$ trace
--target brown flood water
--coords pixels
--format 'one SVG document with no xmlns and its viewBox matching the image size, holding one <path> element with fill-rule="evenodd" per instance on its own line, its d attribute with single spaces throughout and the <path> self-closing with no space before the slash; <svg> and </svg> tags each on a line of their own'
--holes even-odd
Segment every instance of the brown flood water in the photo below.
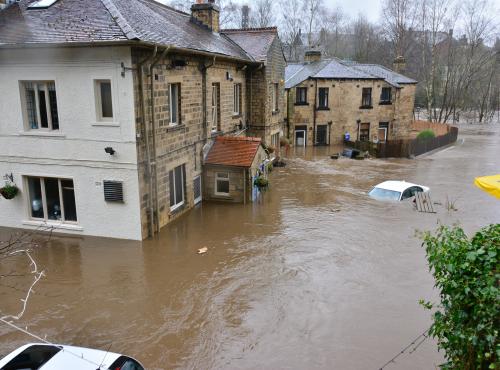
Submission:
<svg viewBox="0 0 500 370">
<path fill-rule="evenodd" d="M 272 172 L 272 186 L 258 203 L 249 205 L 204 204 L 162 231 L 158 239 L 140 243 L 92 238 L 53 238 L 49 247 L 39 250 L 36 257 L 48 276 L 38 285 L 20 325 L 54 342 L 106 349 L 135 356 L 150 369 L 377 369 L 430 325 L 430 316 L 418 304 L 419 298 L 437 298 L 420 243 L 414 231 L 434 229 L 438 221 L 449 224 L 459 221 L 469 233 L 487 224 L 500 222 L 500 202 L 471 185 L 475 176 L 500 173 L 500 128 L 492 127 L 463 128 L 460 138 L 466 140 L 451 148 L 417 160 L 332 160 L 327 157 L 332 148 L 310 148 L 290 153 L 287 167 Z M 418 213 L 407 203 L 396 204 L 373 201 L 365 195 L 372 185 L 387 179 L 402 179 L 431 186 L 433 201 L 441 202 L 436 215 Z M 403 356 L 387 369 L 432 369 L 443 359 L 430 339 L 413 354 Z M 32 339 L 7 327 L 0 326 L 0 356 Z M 5 287 L 0 289 L 0 309 L 16 311 L 19 294 Z M 457 211 L 450 213 L 443 207 L 447 196 L 456 201 Z M 199 256 L 195 250 L 207 246 L 209 253 Z"/>
</svg>

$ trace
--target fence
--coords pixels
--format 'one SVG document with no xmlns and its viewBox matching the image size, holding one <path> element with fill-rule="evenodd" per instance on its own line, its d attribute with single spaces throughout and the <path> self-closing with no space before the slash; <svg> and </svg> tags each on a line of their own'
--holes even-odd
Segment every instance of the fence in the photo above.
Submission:
<svg viewBox="0 0 500 370">
<path fill-rule="evenodd" d="M 458 128 L 452 126 L 448 133 L 434 138 L 405 140 L 393 140 L 383 143 L 361 142 L 349 142 L 348 145 L 356 149 L 363 151 L 368 151 L 373 156 L 380 158 L 385 158 L 394 157 L 399 158 L 404 157 L 417 156 L 425 153 L 456 142 L 458 135 Z"/>
</svg>

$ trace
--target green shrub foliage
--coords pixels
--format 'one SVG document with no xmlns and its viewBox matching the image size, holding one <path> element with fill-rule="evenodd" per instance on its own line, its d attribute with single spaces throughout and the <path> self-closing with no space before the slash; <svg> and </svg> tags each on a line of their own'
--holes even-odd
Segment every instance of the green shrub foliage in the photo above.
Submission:
<svg viewBox="0 0 500 370">
<path fill-rule="evenodd" d="M 429 139 L 437 137 L 436 136 L 433 130 L 429 129 L 427 129 L 422 131 L 418 134 L 417 138 L 420 139 L 424 140 Z"/>
<path fill-rule="evenodd" d="M 499 288 L 500 276 L 499 267 L 500 223 L 482 229 L 470 240 L 460 227 L 440 227 L 435 234 L 425 233 L 423 246 L 425 246 L 429 267 L 435 279 L 435 284 L 440 293 L 440 304 L 436 305 L 430 335 L 437 339 L 439 349 L 444 350 L 446 361 L 441 367 L 447 369 L 471 370 L 476 369 L 500 369 L 500 345 L 498 339 L 498 332 L 500 328 L 500 292 Z M 421 301 L 425 308 L 432 309 L 434 304 Z"/>
</svg>

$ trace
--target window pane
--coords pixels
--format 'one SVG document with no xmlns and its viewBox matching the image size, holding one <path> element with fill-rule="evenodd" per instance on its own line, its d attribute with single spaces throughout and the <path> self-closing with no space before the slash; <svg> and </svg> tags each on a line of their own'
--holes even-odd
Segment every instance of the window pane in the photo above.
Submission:
<svg viewBox="0 0 500 370">
<path fill-rule="evenodd" d="M 184 196 L 183 192 L 184 192 L 183 171 L 183 166 L 179 166 L 175 168 L 175 192 L 176 204 L 180 203 L 184 200 Z"/>
<path fill-rule="evenodd" d="M 217 177 L 220 178 L 229 178 L 229 174 L 227 173 L 217 173 Z"/>
<path fill-rule="evenodd" d="M 45 183 L 45 191 L 47 207 L 48 219 L 51 220 L 61 220 L 61 207 L 59 193 L 59 180 L 51 178 L 44 179 Z"/>
<path fill-rule="evenodd" d="M 28 180 L 29 195 L 30 203 L 31 217 L 38 218 L 44 218 L 43 202 L 42 197 L 41 184 L 39 178 L 34 178 L 30 177 Z"/>
<path fill-rule="evenodd" d="M 171 117 L 171 124 L 178 123 L 178 85 L 176 84 L 172 84 L 171 87 L 170 92 L 171 96 L 170 97 Z"/>
<path fill-rule="evenodd" d="M 49 99 L 50 111 L 52 119 L 52 130 L 59 130 L 59 126 L 57 104 L 55 85 L 54 83 L 50 83 L 48 86 L 49 90 Z"/>
<path fill-rule="evenodd" d="M 25 87 L 26 97 L 26 105 L 27 113 L 28 125 L 30 129 L 38 129 L 38 122 L 36 110 L 36 104 L 35 91 L 32 83 L 26 83 Z"/>
<path fill-rule="evenodd" d="M 229 193 L 229 181 L 227 180 L 217 180 L 217 193 Z"/>
<path fill-rule="evenodd" d="M 102 118 L 112 118 L 113 116 L 112 100 L 111 83 L 106 81 L 102 81 L 104 82 L 100 82 L 101 105 L 102 111 Z"/>
<path fill-rule="evenodd" d="M 38 85 L 39 102 L 39 106 L 41 125 L 42 128 L 48 128 L 48 123 L 46 99 L 44 87 L 44 85 Z"/>
<path fill-rule="evenodd" d="M 63 202 L 65 218 L 66 221 L 77 221 L 77 217 L 76 208 L 75 198 L 74 185 L 72 180 L 61 180 L 61 184 L 63 196 Z"/>
<path fill-rule="evenodd" d="M 174 206 L 176 204 L 175 199 L 175 188 L 174 175 L 174 171 L 170 171 L 169 174 L 169 182 L 170 200 L 170 206 Z"/>
</svg>

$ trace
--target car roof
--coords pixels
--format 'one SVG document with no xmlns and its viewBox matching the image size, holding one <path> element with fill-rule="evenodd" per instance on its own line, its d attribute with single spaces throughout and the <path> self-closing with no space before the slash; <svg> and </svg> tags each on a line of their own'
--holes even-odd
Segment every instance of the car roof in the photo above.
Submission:
<svg viewBox="0 0 500 370">
<path fill-rule="evenodd" d="M 386 181 L 379 184 L 374 187 L 379 188 L 380 188 L 393 191 L 402 192 L 408 188 L 414 186 L 418 186 L 423 188 L 427 188 L 426 187 L 416 184 L 404 181 L 396 181 L 390 180 L 392 181 Z"/>
<path fill-rule="evenodd" d="M 42 366 L 39 370 L 65 370 L 69 369 L 74 370 L 86 370 L 107 369 L 122 355 L 115 353 L 98 350 L 79 347 L 63 345 L 38 343 L 30 343 L 19 348 L 9 354 L 0 360 L 0 368 L 2 368 L 18 355 L 27 349 L 32 346 L 44 346 L 61 348 L 61 350 Z"/>
</svg>

